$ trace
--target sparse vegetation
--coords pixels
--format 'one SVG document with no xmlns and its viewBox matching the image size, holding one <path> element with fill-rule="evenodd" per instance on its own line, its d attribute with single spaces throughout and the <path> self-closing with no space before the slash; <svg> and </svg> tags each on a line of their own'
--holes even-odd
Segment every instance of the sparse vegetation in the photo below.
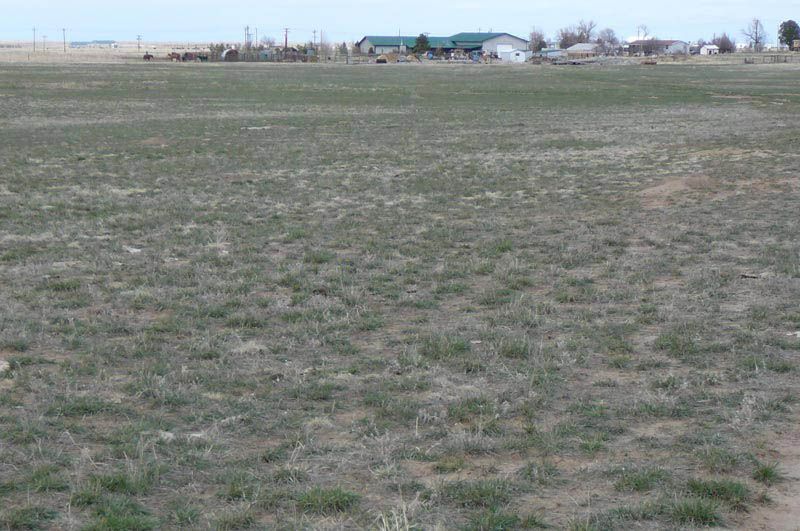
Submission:
<svg viewBox="0 0 800 531">
<path fill-rule="evenodd" d="M 402 65 L 387 69 L 318 65 L 0 64 L 0 529 L 355 528 L 587 529 L 751 526 L 795 481 L 786 451 L 797 425 L 800 275 L 797 230 L 797 141 L 800 110 L 796 65 L 690 67 L 661 63 L 656 67 L 607 65 L 602 68 Z M 569 31 L 593 33 L 592 22 Z"/>
</svg>

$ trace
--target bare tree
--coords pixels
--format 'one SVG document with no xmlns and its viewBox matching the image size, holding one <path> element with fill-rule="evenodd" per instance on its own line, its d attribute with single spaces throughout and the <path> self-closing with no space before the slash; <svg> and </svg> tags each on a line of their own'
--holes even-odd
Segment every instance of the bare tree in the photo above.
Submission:
<svg viewBox="0 0 800 531">
<path fill-rule="evenodd" d="M 270 37 L 262 37 L 260 41 L 263 46 L 267 48 L 272 48 L 274 47 L 276 42 L 274 38 Z"/>
<path fill-rule="evenodd" d="M 719 36 L 714 36 L 711 43 L 719 47 L 719 52 L 723 54 L 728 53 L 734 53 L 736 45 L 734 40 L 729 37 L 727 33 L 723 33 Z"/>
<path fill-rule="evenodd" d="M 529 38 L 529 47 L 531 51 L 537 52 L 541 50 L 547 46 L 546 39 L 543 31 L 538 28 L 534 27 L 531 30 Z"/>
<path fill-rule="evenodd" d="M 586 43 L 591 42 L 593 38 L 594 32 L 597 26 L 595 22 L 591 20 L 587 22 L 581 20 L 577 27 L 577 31 L 579 35 L 580 41 L 578 42 Z"/>
<path fill-rule="evenodd" d="M 757 18 L 753 18 L 746 28 L 742 30 L 742 34 L 748 39 L 751 47 L 755 52 L 759 52 L 763 51 L 766 37 L 765 31 L 762 22 Z"/>
<path fill-rule="evenodd" d="M 558 42 L 560 48 L 565 49 L 570 47 L 578 43 L 582 42 L 581 37 L 579 33 L 575 27 L 568 27 L 560 29 L 557 35 Z"/>
<path fill-rule="evenodd" d="M 641 51 L 644 56 L 650 56 L 654 55 L 658 53 L 659 49 L 658 39 L 656 37 L 652 37 L 647 39 L 643 39 L 641 46 Z"/>
<path fill-rule="evenodd" d="M 574 44 L 591 42 L 597 24 L 593 21 L 586 22 L 582 20 L 575 26 L 571 26 L 560 29 L 557 36 L 560 48 L 568 48 Z"/>
<path fill-rule="evenodd" d="M 645 40 L 648 38 L 649 34 L 649 30 L 647 26 L 643 24 L 637 26 L 637 38 L 641 40 Z"/>
<path fill-rule="evenodd" d="M 613 29 L 609 28 L 601 30 L 598 34 L 596 41 L 602 48 L 604 52 L 608 54 L 614 52 L 618 48 L 619 44 L 619 40 L 616 35 Z"/>
</svg>

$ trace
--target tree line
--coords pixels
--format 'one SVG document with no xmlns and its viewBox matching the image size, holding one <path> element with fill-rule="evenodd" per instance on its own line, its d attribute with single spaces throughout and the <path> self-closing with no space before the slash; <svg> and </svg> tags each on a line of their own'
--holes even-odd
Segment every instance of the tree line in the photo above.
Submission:
<svg viewBox="0 0 800 531">
<path fill-rule="evenodd" d="M 598 25 L 592 20 L 586 21 L 582 20 L 576 24 L 562 28 L 557 32 L 554 39 L 560 48 L 565 49 L 580 43 L 592 43 L 597 44 L 607 53 L 618 49 L 620 41 L 612 28 L 607 28 L 597 31 Z M 757 52 L 763 51 L 766 45 L 767 34 L 760 18 L 754 17 L 741 32 L 749 48 Z M 778 33 L 778 39 L 781 44 L 793 47 L 795 41 L 800 41 L 800 25 L 793 20 L 787 20 L 781 24 Z M 707 41 L 703 38 L 697 40 L 697 45 L 713 44 L 719 47 L 721 53 L 733 53 L 736 49 L 736 40 L 725 32 L 719 35 L 714 35 L 711 40 Z M 534 27 L 531 31 L 529 37 L 531 50 L 540 51 L 549 45 L 545 34 L 541 29 Z M 638 40 L 658 40 L 650 35 L 647 26 L 641 24 L 637 29 Z"/>
</svg>

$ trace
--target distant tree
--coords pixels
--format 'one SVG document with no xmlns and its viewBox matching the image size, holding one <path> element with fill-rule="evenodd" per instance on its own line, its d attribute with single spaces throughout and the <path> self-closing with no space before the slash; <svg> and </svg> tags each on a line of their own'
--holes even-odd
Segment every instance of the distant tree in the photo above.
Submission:
<svg viewBox="0 0 800 531">
<path fill-rule="evenodd" d="M 746 37 L 753 51 L 758 52 L 763 51 L 765 43 L 766 35 L 762 22 L 757 18 L 753 18 L 745 29 L 742 30 L 742 34 Z"/>
<path fill-rule="evenodd" d="M 641 40 L 644 40 L 648 38 L 649 34 L 649 30 L 647 26 L 643 24 L 637 26 L 637 38 Z"/>
<path fill-rule="evenodd" d="M 736 48 L 736 44 L 734 40 L 729 37 L 725 32 L 718 37 L 716 35 L 712 40 L 713 44 L 719 47 L 720 53 L 734 53 Z"/>
<path fill-rule="evenodd" d="M 267 48 L 272 48 L 275 46 L 276 42 L 274 38 L 270 37 L 263 37 L 261 40 L 261 44 Z"/>
<path fill-rule="evenodd" d="M 574 26 L 560 29 L 557 35 L 557 38 L 560 48 L 565 49 L 570 47 L 582 41 L 580 39 L 580 35 Z"/>
<path fill-rule="evenodd" d="M 643 55 L 648 56 L 653 55 L 657 53 L 659 49 L 658 43 L 656 37 L 652 37 L 647 39 L 643 39 L 643 42 L 641 46 L 642 51 Z"/>
<path fill-rule="evenodd" d="M 428 37 L 422 32 L 417 38 L 414 46 L 411 50 L 416 54 L 422 54 L 427 53 L 430 49 L 430 43 Z"/>
<path fill-rule="evenodd" d="M 594 21 L 589 21 L 587 22 L 582 20 L 576 25 L 560 29 L 557 35 L 557 39 L 561 48 L 568 48 L 575 44 L 592 42 L 595 29 L 597 25 Z"/>
<path fill-rule="evenodd" d="M 800 39 L 800 25 L 793 20 L 789 20 L 782 22 L 779 28 L 779 43 L 792 47 L 795 40 Z"/>
<path fill-rule="evenodd" d="M 231 48 L 230 44 L 224 43 L 210 43 L 208 47 L 210 53 L 213 58 L 212 60 L 216 60 L 220 58 L 221 54 L 226 50 Z"/>
<path fill-rule="evenodd" d="M 699 38 L 696 42 L 697 42 L 697 46 L 702 47 L 706 45 L 707 43 L 703 38 Z"/>
<path fill-rule="evenodd" d="M 597 24 L 591 20 L 587 22 L 581 20 L 576 28 L 580 38 L 579 42 L 583 43 L 587 43 L 592 41 Z"/>
<path fill-rule="evenodd" d="M 547 47 L 547 44 L 544 33 L 539 29 L 534 27 L 530 32 L 529 41 L 529 47 L 531 51 L 537 52 Z"/>
<path fill-rule="evenodd" d="M 348 47 L 346 42 L 342 42 L 339 46 L 338 49 L 338 53 L 345 56 L 348 55 Z"/>
<path fill-rule="evenodd" d="M 616 35 L 613 29 L 609 28 L 600 31 L 597 36 L 596 43 L 600 45 L 605 53 L 609 53 L 613 52 L 618 48 L 619 44 L 619 40 Z"/>
</svg>

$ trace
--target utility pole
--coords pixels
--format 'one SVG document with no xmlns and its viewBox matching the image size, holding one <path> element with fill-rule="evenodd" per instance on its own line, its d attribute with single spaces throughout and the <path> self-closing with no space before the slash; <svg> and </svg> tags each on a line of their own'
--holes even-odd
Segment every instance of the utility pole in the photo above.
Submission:
<svg viewBox="0 0 800 531">
<path fill-rule="evenodd" d="M 313 30 L 313 33 L 312 46 L 315 50 L 316 48 L 316 38 L 317 30 Z"/>
<path fill-rule="evenodd" d="M 257 47 L 259 46 L 258 33 L 258 29 L 256 26 L 255 31 L 255 46 Z"/>
<path fill-rule="evenodd" d="M 288 49 L 288 40 L 289 28 L 284 28 L 285 39 L 284 43 L 285 42 L 284 50 Z"/>
<path fill-rule="evenodd" d="M 62 28 L 63 46 L 63 50 L 66 55 L 67 48 L 66 47 L 66 29 L 64 28 Z"/>
<path fill-rule="evenodd" d="M 36 50 L 36 27 L 33 27 L 33 51 L 35 54 Z"/>
<path fill-rule="evenodd" d="M 244 28 L 245 34 L 245 38 L 244 45 L 245 49 L 248 49 L 250 47 L 249 40 L 249 26 L 245 26 L 245 30 Z"/>
<path fill-rule="evenodd" d="M 138 34 L 140 35 L 137 35 L 137 51 L 141 51 L 141 47 L 142 35 Z"/>
<path fill-rule="evenodd" d="M 43 44 L 43 53 L 46 53 L 46 40 L 47 36 L 45 35 L 42 36 Z"/>
</svg>

